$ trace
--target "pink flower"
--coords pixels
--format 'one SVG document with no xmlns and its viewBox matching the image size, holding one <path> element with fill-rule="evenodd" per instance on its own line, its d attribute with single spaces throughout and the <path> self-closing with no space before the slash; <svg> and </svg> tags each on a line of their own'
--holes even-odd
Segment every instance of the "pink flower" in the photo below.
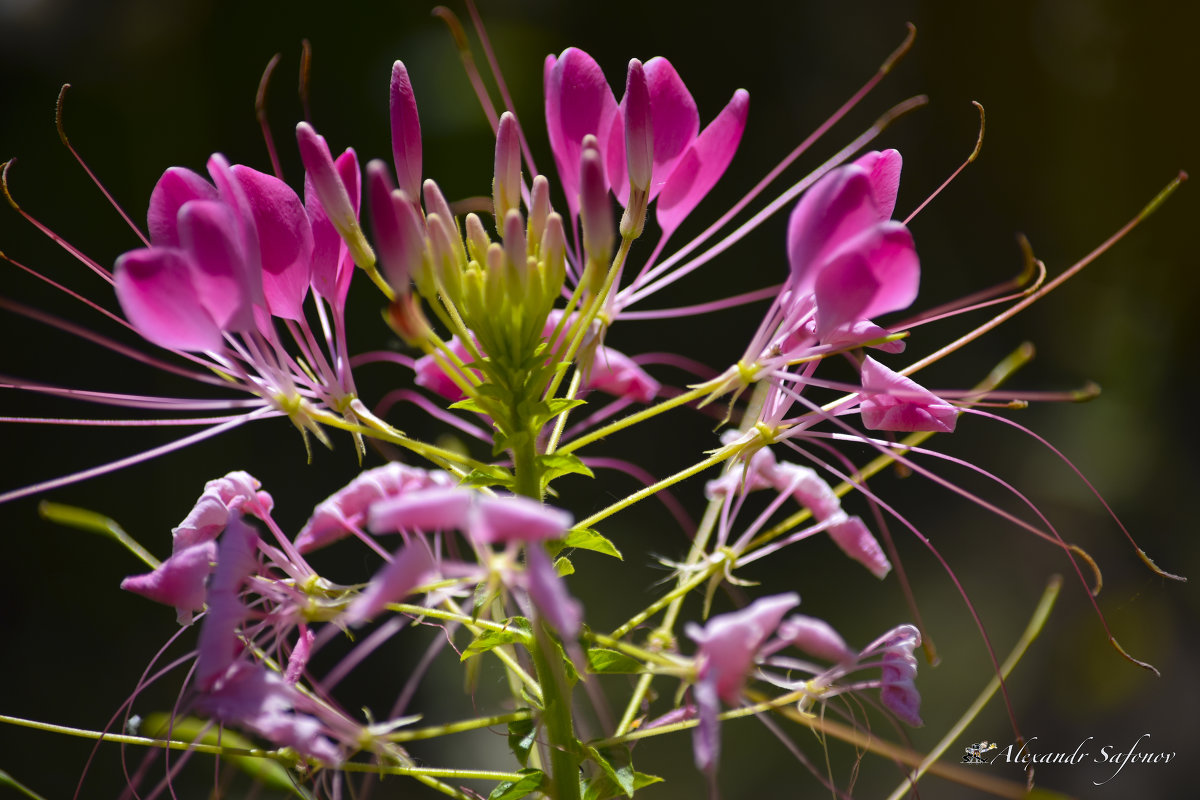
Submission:
<svg viewBox="0 0 1200 800">
<path fill-rule="evenodd" d="M 558 57 L 548 56 L 545 63 L 546 122 L 552 149 L 572 217 L 578 216 L 579 177 L 585 136 L 595 135 L 607 182 L 622 205 L 629 203 L 630 176 L 627 153 L 636 153 L 634 181 L 642 181 L 646 169 L 643 138 L 649 133 L 653 141 L 648 192 L 650 200 L 658 198 L 657 219 L 666 236 L 671 234 L 719 180 L 733 158 L 745 126 L 749 101 L 748 93 L 739 89 L 725 108 L 702 132 L 699 128 L 699 114 L 694 100 L 671 63 L 661 57 L 630 64 L 630 89 L 636 108 L 630 109 L 630 92 L 618 105 L 600 67 L 586 52 L 570 47 Z M 626 114 L 633 113 L 636 124 L 626 125 Z"/>
<path fill-rule="evenodd" d="M 701 628 L 693 623 L 687 626 L 687 634 L 700 645 L 697 657 L 699 662 L 699 680 L 711 682 L 721 700 L 729 704 L 739 703 L 742 689 L 759 650 L 778 627 L 785 614 L 801 601 L 795 592 L 761 598 L 741 610 L 713 617 Z"/>
<path fill-rule="evenodd" d="M 303 554 L 330 544 L 346 536 L 353 530 L 364 526 L 371 506 L 385 499 L 399 497 L 408 493 L 438 487 L 453 486 L 453 477 L 439 470 L 429 471 L 396 462 L 391 462 L 383 466 L 364 471 L 347 485 L 319 504 L 295 539 L 295 546 Z"/>
<path fill-rule="evenodd" d="M 192 613 L 203 609 L 207 593 L 207 581 L 212 572 L 217 555 L 216 542 L 209 541 L 179 549 L 150 573 L 127 577 L 121 583 L 121 588 L 163 604 L 173 606 L 177 609 L 177 621 L 183 626 L 191 623 Z"/>
<path fill-rule="evenodd" d="M 861 369 L 863 392 L 861 412 L 864 425 L 869 429 L 910 432 L 915 431 L 954 432 L 959 410 L 911 380 L 893 371 L 868 356 L 864 359 Z"/>
<path fill-rule="evenodd" d="M 816 333 L 823 340 L 843 325 L 856 323 L 876 315 L 908 307 L 916 297 L 919 280 L 919 265 L 910 233 L 903 224 L 890 220 L 898 183 L 900 156 L 895 150 L 868 154 L 855 163 L 831 171 L 804 194 L 791 215 L 788 230 L 788 253 L 791 272 L 789 287 L 797 296 L 814 295 L 816 308 Z"/>
<path fill-rule="evenodd" d="M 221 333 L 253 331 L 256 327 L 255 310 L 290 319 L 302 319 L 301 307 L 308 289 L 313 251 L 313 231 L 303 205 L 286 183 L 244 166 L 230 167 L 223 157 L 215 154 L 207 164 L 213 183 L 179 166 L 166 171 L 152 193 L 148 215 L 152 246 L 121 255 L 114 270 L 115 291 L 127 318 L 144 338 L 166 348 L 196 351 L 222 350 Z"/>
</svg>

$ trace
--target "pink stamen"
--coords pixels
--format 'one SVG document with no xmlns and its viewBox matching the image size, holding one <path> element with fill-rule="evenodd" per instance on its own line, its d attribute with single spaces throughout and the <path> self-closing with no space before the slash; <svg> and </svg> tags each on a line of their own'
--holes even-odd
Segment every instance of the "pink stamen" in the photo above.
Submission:
<svg viewBox="0 0 1200 800">
<path fill-rule="evenodd" d="M 113 207 L 145 245 L 149 246 L 149 240 L 112 196 L 75 149 L 67 136 L 63 119 L 66 92 L 72 85 L 65 84 L 61 87 L 56 104 L 56 126 L 60 139 L 88 176 Z"/>
<path fill-rule="evenodd" d="M 265 144 L 275 177 L 283 180 L 283 174 L 275 145 L 268 121 L 266 102 L 266 95 L 272 75 L 281 58 L 281 54 L 277 53 L 269 61 L 263 72 L 256 94 L 255 103 L 255 114 L 261 129 Z"/>
<path fill-rule="evenodd" d="M 8 182 L 8 171 L 16 160 L 12 159 L 0 165 L 0 189 L 11 206 L 24 218 L 45 235 L 107 282 L 113 284 L 112 274 L 98 263 L 94 261 L 23 209 L 14 199 L 9 189 Z"/>
</svg>

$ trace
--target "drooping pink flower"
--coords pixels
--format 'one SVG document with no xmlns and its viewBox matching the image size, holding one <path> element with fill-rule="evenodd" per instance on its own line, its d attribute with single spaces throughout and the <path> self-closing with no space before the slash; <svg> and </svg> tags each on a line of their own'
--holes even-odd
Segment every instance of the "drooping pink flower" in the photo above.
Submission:
<svg viewBox="0 0 1200 800">
<path fill-rule="evenodd" d="M 260 518 L 270 514 L 274 502 L 271 495 L 261 489 L 261 483 L 248 473 L 239 470 L 207 482 L 202 494 L 184 520 L 172 530 L 174 552 L 202 543 L 213 541 L 225 528 L 232 514 L 247 513 Z"/>
<path fill-rule="evenodd" d="M 342 756 L 335 744 L 324 735 L 325 727 L 316 714 L 322 709 L 276 672 L 258 663 L 243 661 L 236 664 L 211 687 L 202 693 L 197 701 L 197 709 L 228 725 L 235 725 L 257 733 L 278 747 L 290 747 L 304 757 L 315 758 L 328 765 L 340 764 Z"/>
<path fill-rule="evenodd" d="M 716 689 L 719 698 L 729 704 L 738 704 L 745 681 L 753 666 L 756 654 L 776 630 L 786 614 L 800 602 L 799 596 L 793 592 L 758 599 L 744 609 L 712 617 L 702 628 L 692 623 L 686 629 L 687 635 L 700 645 L 698 653 L 700 679 L 710 681 Z"/>
<path fill-rule="evenodd" d="M 325 546 L 345 537 L 354 529 L 364 527 L 371 506 L 383 500 L 401 496 L 407 493 L 438 487 L 451 487 L 455 481 L 449 474 L 439 470 L 430 471 L 396 462 L 390 462 L 383 466 L 364 471 L 344 487 L 316 506 L 312 515 L 295 538 L 295 545 L 302 554 Z"/>
<path fill-rule="evenodd" d="M 209 541 L 179 549 L 150 573 L 127 577 L 121 583 L 121 588 L 163 604 L 175 607 L 177 611 L 177 621 L 182 625 L 190 624 L 193 612 L 203 610 L 207 592 L 207 581 L 213 570 L 217 555 L 216 542 Z"/>
<path fill-rule="evenodd" d="M 910 379 L 895 372 L 868 356 L 863 361 L 861 371 L 863 390 L 861 413 L 864 425 L 870 429 L 908 432 L 927 431 L 950 433 L 954 431 L 958 416 L 958 409 Z"/>
<path fill-rule="evenodd" d="M 428 581 L 437 567 L 424 541 L 414 541 L 395 553 L 392 561 L 377 573 L 346 611 L 343 618 L 346 624 L 356 625 L 374 617 L 389 603 L 398 601 L 409 595 L 415 587 Z"/>
</svg>

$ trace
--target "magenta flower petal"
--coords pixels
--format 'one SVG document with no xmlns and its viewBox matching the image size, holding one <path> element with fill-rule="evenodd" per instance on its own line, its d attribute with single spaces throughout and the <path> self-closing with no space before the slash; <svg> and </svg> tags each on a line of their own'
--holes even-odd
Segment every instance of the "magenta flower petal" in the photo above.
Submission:
<svg viewBox="0 0 1200 800">
<path fill-rule="evenodd" d="M 351 278 L 354 272 L 354 263 L 349 254 L 349 249 L 329 218 L 314 187 L 311 176 L 306 174 L 305 183 L 304 205 L 312 227 L 314 243 L 311 284 L 316 293 L 325 298 L 337 309 L 343 306 Z M 334 162 L 334 168 L 347 190 L 351 205 L 357 214 L 360 208 L 361 176 L 355 151 L 349 147 Z"/>
<path fill-rule="evenodd" d="M 541 616 L 554 628 L 565 641 L 571 641 L 577 638 L 581 628 L 583 615 L 581 603 L 569 594 L 561 577 L 557 573 L 549 556 L 540 545 L 534 544 L 526 548 L 526 587 L 530 597 Z"/>
<path fill-rule="evenodd" d="M 399 188 L 412 198 L 419 197 L 422 181 L 422 145 L 420 125 L 415 96 L 406 68 L 401 61 L 396 61 L 392 69 L 390 91 L 390 108 L 392 143 L 395 170 Z"/>
<path fill-rule="evenodd" d="M 226 203 L 215 201 L 194 201 L 181 208 L 179 223 L 181 242 L 190 266 L 196 302 L 206 310 L 223 331 L 246 331 L 254 328 L 252 310 L 253 294 L 251 290 L 244 241 L 239 233 L 240 224 L 233 210 Z"/>
<path fill-rule="evenodd" d="M 816 277 L 815 290 L 817 305 L 817 333 L 822 337 L 843 325 L 909 306 L 917 296 L 920 272 L 919 263 L 910 233 L 902 224 L 888 221 L 877 224 L 849 243 L 830 260 Z"/>
<path fill-rule="evenodd" d="M 145 339 L 164 348 L 198 352 L 217 351 L 223 348 L 222 333 L 209 311 L 199 304 L 188 261 L 182 252 L 174 249 L 155 247 L 128 252 L 118 258 L 114 270 L 114 288 L 125 317 Z"/>
<path fill-rule="evenodd" d="M 478 497 L 476 512 L 470 521 L 469 534 L 476 542 L 488 544 L 513 541 L 536 542 L 563 537 L 573 521 L 568 512 L 543 504 L 529 498 L 516 495 L 487 497 L 465 489 L 457 490 Z"/>
<path fill-rule="evenodd" d="M 141 595 L 157 602 L 176 607 L 178 624 L 186 625 L 191 622 L 192 612 L 203 610 L 207 591 L 206 582 L 213 569 L 217 556 L 217 544 L 211 541 L 180 550 L 164 561 L 152 572 L 125 578 L 120 585 L 122 589 Z"/>
<path fill-rule="evenodd" d="M 408 596 L 414 588 L 429 580 L 429 576 L 435 573 L 436 565 L 426 545 L 418 540 L 396 552 L 392 561 L 374 576 L 363 591 L 351 604 L 343 618 L 348 625 L 357 625 L 376 616 L 390 603 L 398 601 Z"/>
<path fill-rule="evenodd" d="M 856 656 L 847 646 L 841 636 L 826 621 L 810 616 L 797 614 L 789 617 L 780 624 L 777 633 L 779 638 L 809 654 L 830 662 L 840 663 L 853 660 Z"/>
<path fill-rule="evenodd" d="M 890 219 L 893 213 L 898 193 L 902 163 L 901 153 L 893 149 L 882 151 L 867 152 L 852 163 L 866 170 L 872 187 L 872 192 L 881 220 Z"/>
<path fill-rule="evenodd" d="M 385 533 L 401 531 L 433 531 L 463 529 L 467 526 L 468 516 L 476 495 L 474 491 L 455 487 L 445 488 L 435 488 L 410 493 L 374 504 L 369 510 L 368 523 L 370 530 L 376 533 Z"/>
<path fill-rule="evenodd" d="M 728 167 L 739 145 L 748 118 L 749 94 L 743 90 L 737 90 L 729 103 L 715 119 L 704 129 L 681 157 L 661 187 L 657 200 L 656 218 L 664 233 L 671 234 L 715 185 Z"/>
<path fill-rule="evenodd" d="M 576 48 L 568 48 L 556 60 L 552 55 L 546 58 L 544 83 L 546 102 L 545 110 L 548 135 L 572 218 L 579 214 L 579 177 L 583 138 L 589 134 L 596 136 L 602 147 L 607 145 L 617 112 L 617 104 L 611 89 L 600 68 L 588 54 Z"/>
<path fill-rule="evenodd" d="M 708 678 L 714 681 L 718 696 L 728 704 L 735 704 L 739 701 L 742 688 L 751 669 L 758 651 L 777 628 L 786 613 L 800 602 L 799 596 L 793 592 L 758 599 L 743 609 L 711 618 L 703 628 L 690 623 L 687 634 L 700 645 L 698 657 L 701 663 L 699 670 L 701 680 Z"/>
<path fill-rule="evenodd" d="M 954 432 L 959 410 L 912 380 L 893 371 L 867 356 L 862 365 L 864 396 L 860 407 L 864 425 L 871 430 Z"/>
<path fill-rule="evenodd" d="M 880 221 L 879 211 L 875 203 L 869 175 L 865 169 L 852 165 L 832 170 L 805 193 L 790 216 L 787 237 L 789 263 L 796 293 L 803 294 L 811 291 L 821 270 L 831 257 L 851 241 Z"/>
<path fill-rule="evenodd" d="M 304 319 L 303 304 L 309 288 L 314 244 L 311 224 L 300 199 L 288 185 L 274 177 L 241 165 L 234 165 L 231 172 L 245 194 L 251 208 L 261 255 L 263 289 L 267 308 L 272 315 L 293 320 Z"/>
<path fill-rule="evenodd" d="M 666 58 L 656 57 L 645 63 L 644 68 L 651 106 L 655 171 L 662 176 L 669 175 L 687 147 L 696 139 L 699 128 L 699 114 L 693 97 L 671 63 Z"/>
<path fill-rule="evenodd" d="M 299 633 L 297 642 L 289 656 L 284 676 L 284 681 L 289 684 L 296 684 L 302 675 L 312 654 L 316 637 L 314 632 L 306 625 L 302 623 L 299 627 Z"/>
<path fill-rule="evenodd" d="M 182 167 L 171 167 L 164 172 L 152 191 L 147 218 L 151 241 L 154 247 L 178 247 L 180 243 L 178 232 L 178 214 L 183 205 L 194 200 L 215 200 L 219 198 L 216 188 L 200 175 L 193 171 Z"/>
<path fill-rule="evenodd" d="M 859 517 L 848 517 L 845 521 L 830 525 L 828 529 L 829 535 L 844 553 L 867 568 L 876 578 L 883 579 L 891 571 L 891 564 L 876 540 Z"/>
</svg>

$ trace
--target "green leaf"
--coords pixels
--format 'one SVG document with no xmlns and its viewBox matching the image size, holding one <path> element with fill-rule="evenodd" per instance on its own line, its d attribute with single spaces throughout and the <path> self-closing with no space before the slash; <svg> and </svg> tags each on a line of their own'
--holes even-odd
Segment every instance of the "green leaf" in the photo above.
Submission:
<svg viewBox="0 0 1200 800">
<path fill-rule="evenodd" d="M 464 651 L 460 660 L 464 661 L 473 656 L 505 644 L 519 643 L 527 647 L 532 640 L 532 625 L 528 619 L 518 616 L 507 619 L 502 630 L 487 629 L 475 639 Z"/>
<path fill-rule="evenodd" d="M 634 791 L 645 786 L 662 781 L 662 778 L 637 772 L 632 767 L 630 749 L 624 745 L 601 750 L 588 746 L 585 750 L 587 757 L 596 762 L 604 772 L 585 786 L 584 800 L 604 800 L 622 795 L 632 798 Z"/>
<path fill-rule="evenodd" d="M 539 456 L 538 460 L 543 471 L 543 481 L 547 482 L 564 474 L 579 474 L 591 478 L 595 477 L 591 469 L 587 467 L 579 457 L 572 453 L 554 453 Z"/>
<path fill-rule="evenodd" d="M 171 739 L 247 750 L 259 748 L 254 742 L 234 731 L 227 729 L 219 729 L 208 721 L 192 717 L 173 717 L 165 713 L 151 713 L 144 718 L 142 728 L 149 736 L 165 738 L 169 732 Z M 221 755 L 222 759 L 234 765 L 268 788 L 286 792 L 306 800 L 311 800 L 311 795 L 296 784 L 292 775 L 284 765 L 272 758 L 235 755 Z"/>
<path fill-rule="evenodd" d="M 595 674 L 638 674 L 644 670 L 641 662 L 619 651 L 599 647 L 589 649 L 587 653 L 588 671 Z"/>
<path fill-rule="evenodd" d="M 624 792 L 606 773 L 602 773 L 594 778 L 581 782 L 581 790 L 582 800 L 608 800 L 622 796 Z M 635 791 L 651 784 L 664 781 L 661 777 L 646 774 L 634 771 L 633 776 L 633 786 Z"/>
<path fill-rule="evenodd" d="M 447 407 L 452 410 L 464 410 L 484 414 L 488 412 L 477 403 L 475 399 L 468 398 L 451 404 Z"/>
<path fill-rule="evenodd" d="M 574 573 L 575 569 L 571 561 L 565 557 L 559 557 L 554 563 L 554 567 L 557 574 L 561 577 L 565 577 Z"/>
<path fill-rule="evenodd" d="M 559 550 L 567 548 L 574 548 L 588 550 L 611 556 L 623 561 L 622 555 L 611 541 L 593 530 L 576 528 L 569 530 L 566 539 L 560 540 Z"/>
<path fill-rule="evenodd" d="M 498 485 L 511 488 L 515 480 L 510 470 L 497 466 L 486 465 L 473 469 L 462 481 L 463 486 L 482 487 Z"/>
<path fill-rule="evenodd" d="M 535 741 L 536 724 L 532 718 L 508 723 L 508 745 L 522 766 L 527 766 L 529 754 Z"/>
<path fill-rule="evenodd" d="M 530 794 L 535 791 L 542 785 L 545 775 L 541 770 L 533 769 L 522 769 L 517 773 L 524 777 L 516 781 L 504 781 L 498 784 L 494 790 L 488 795 L 488 800 L 517 800 Z"/>
</svg>

